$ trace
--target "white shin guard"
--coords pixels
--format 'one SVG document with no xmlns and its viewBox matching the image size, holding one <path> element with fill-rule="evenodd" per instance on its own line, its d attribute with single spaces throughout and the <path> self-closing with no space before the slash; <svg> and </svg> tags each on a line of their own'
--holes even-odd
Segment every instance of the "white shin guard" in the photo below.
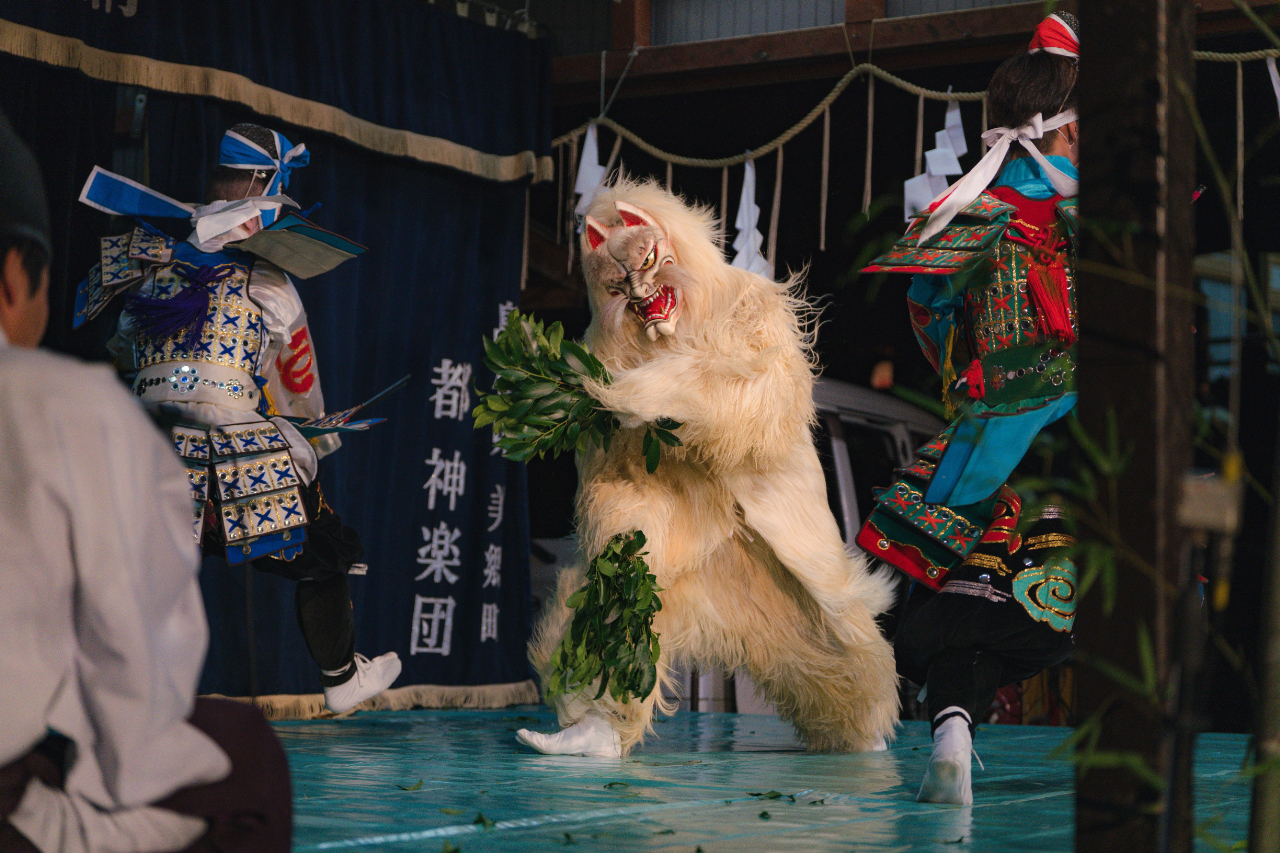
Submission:
<svg viewBox="0 0 1280 853">
<path fill-rule="evenodd" d="M 939 713 L 935 718 L 947 716 L 933 733 L 934 746 L 917 801 L 957 805 L 972 805 L 971 762 L 972 740 L 969 715 L 962 709 L 956 706 L 950 706 Z"/>
<path fill-rule="evenodd" d="M 519 742 L 544 754 L 559 755 L 576 755 L 607 758 L 621 758 L 620 735 L 606 720 L 598 716 L 588 715 L 578 722 L 556 733 L 545 734 L 524 729 L 517 730 L 516 737 Z"/>
</svg>

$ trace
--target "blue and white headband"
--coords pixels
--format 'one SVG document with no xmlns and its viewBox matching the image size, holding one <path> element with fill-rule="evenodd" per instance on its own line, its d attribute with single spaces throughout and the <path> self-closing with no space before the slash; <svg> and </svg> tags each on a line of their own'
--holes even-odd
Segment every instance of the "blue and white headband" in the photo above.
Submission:
<svg viewBox="0 0 1280 853">
<path fill-rule="evenodd" d="M 232 130 L 226 130 L 220 145 L 219 166 L 236 169 L 274 169 L 275 173 L 262 195 L 271 196 L 288 188 L 291 171 L 309 164 L 310 153 L 304 144 L 294 146 L 278 131 L 270 131 L 275 139 L 277 150 L 285 153 L 278 158 L 257 144 Z"/>
<path fill-rule="evenodd" d="M 293 169 L 307 165 L 310 155 L 303 144 L 292 146 L 282 134 L 272 130 L 278 150 L 286 153 L 278 158 L 239 134 L 228 129 L 221 142 L 219 165 L 235 169 L 269 169 L 275 171 L 262 195 L 244 199 L 219 201 L 200 207 L 178 201 L 129 179 L 95 166 L 83 187 L 80 198 L 83 203 L 107 213 L 145 217 L 190 218 L 201 242 L 211 239 L 257 216 L 261 216 L 263 228 L 274 223 L 282 205 L 297 207 L 295 203 L 283 194 Z"/>
</svg>

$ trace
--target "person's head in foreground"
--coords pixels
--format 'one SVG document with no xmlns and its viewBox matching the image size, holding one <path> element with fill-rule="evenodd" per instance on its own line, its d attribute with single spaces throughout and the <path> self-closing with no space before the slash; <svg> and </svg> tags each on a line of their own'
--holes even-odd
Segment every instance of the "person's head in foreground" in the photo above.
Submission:
<svg viewBox="0 0 1280 853">
<path fill-rule="evenodd" d="M 40 170 L 34 155 L 15 133 L 4 114 L 0 114 L 0 330 L 12 345 L 35 348 L 43 336 L 48 320 L 48 305 L 50 241 L 49 216 Z"/>
</svg>

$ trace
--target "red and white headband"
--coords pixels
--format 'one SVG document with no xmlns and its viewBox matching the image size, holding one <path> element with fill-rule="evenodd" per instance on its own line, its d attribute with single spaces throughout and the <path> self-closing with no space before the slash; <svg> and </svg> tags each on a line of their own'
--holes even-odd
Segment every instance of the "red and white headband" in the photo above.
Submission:
<svg viewBox="0 0 1280 853">
<path fill-rule="evenodd" d="M 1048 15 L 1037 27 L 1028 48 L 1029 54 L 1041 51 L 1071 58 L 1079 58 L 1079 37 L 1074 22 L 1074 17 L 1065 13 Z"/>
</svg>

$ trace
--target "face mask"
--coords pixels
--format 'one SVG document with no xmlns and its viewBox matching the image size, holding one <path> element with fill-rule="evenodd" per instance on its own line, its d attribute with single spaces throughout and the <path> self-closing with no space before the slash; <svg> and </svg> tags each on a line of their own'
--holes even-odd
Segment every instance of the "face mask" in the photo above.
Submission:
<svg viewBox="0 0 1280 853">
<path fill-rule="evenodd" d="M 259 196 L 231 201 L 218 201 L 196 209 L 191 219 L 196 232 L 196 239 L 201 243 L 206 243 L 257 217 L 261 217 L 264 227 L 274 222 L 279 210 L 286 205 L 293 207 L 299 206 L 285 195 L 278 194 L 269 196 Z"/>
</svg>

